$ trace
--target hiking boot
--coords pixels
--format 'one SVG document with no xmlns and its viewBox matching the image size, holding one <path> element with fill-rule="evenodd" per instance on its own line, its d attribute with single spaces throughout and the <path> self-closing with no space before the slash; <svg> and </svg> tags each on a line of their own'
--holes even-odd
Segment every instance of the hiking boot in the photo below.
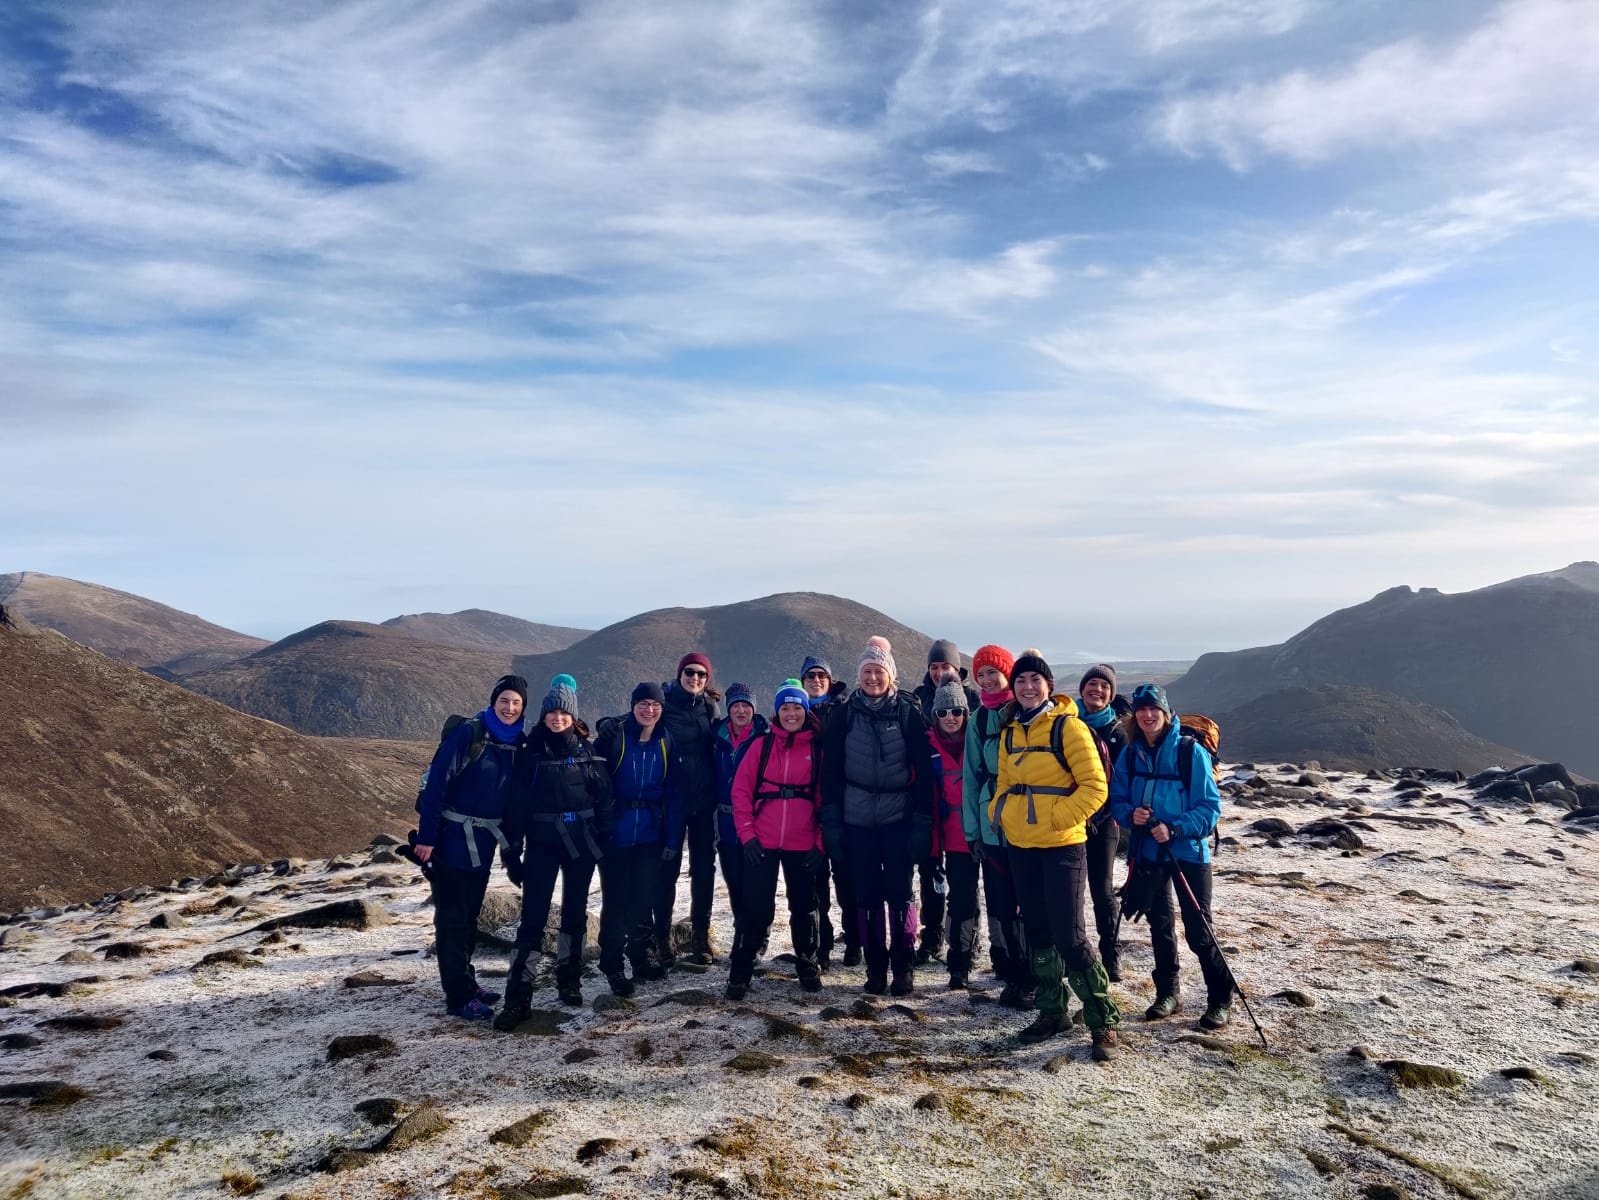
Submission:
<svg viewBox="0 0 1599 1200">
<path fill-rule="evenodd" d="M 1225 1004 L 1212 1004 L 1206 1010 L 1199 1020 L 1198 1024 L 1200 1028 L 1213 1031 L 1225 1028 L 1230 1022 L 1230 1007 Z"/>
<path fill-rule="evenodd" d="M 485 1005 L 492 1007 L 496 1003 L 501 999 L 501 994 L 493 991 L 487 990 L 479 986 L 476 991 L 476 999 Z"/>
<path fill-rule="evenodd" d="M 1002 1006 L 1020 1011 L 1029 1011 L 1035 1006 L 1035 995 L 1033 991 L 1012 982 L 1005 985 L 1001 992 L 998 1002 Z"/>
<path fill-rule="evenodd" d="M 633 981 L 657 981 L 664 978 L 666 973 L 665 969 L 654 962 L 647 959 L 641 959 L 633 961 Z"/>
<path fill-rule="evenodd" d="M 898 997 L 909 996 L 914 990 L 914 971 L 906 970 L 894 973 L 890 990 L 891 995 Z"/>
<path fill-rule="evenodd" d="M 928 946 L 924 944 L 916 949 L 913 960 L 914 965 L 920 966 L 925 965 L 930 961 L 933 956 L 933 950 Z"/>
<path fill-rule="evenodd" d="M 575 982 L 563 982 L 558 985 L 557 991 L 560 1002 L 564 1005 L 571 1007 L 581 1007 L 583 1003 L 583 996 L 580 986 Z"/>
<path fill-rule="evenodd" d="M 967 972 L 963 970 L 951 970 L 947 986 L 949 990 L 967 990 L 969 986 L 969 977 Z"/>
<path fill-rule="evenodd" d="M 806 974 L 799 977 L 800 988 L 807 993 L 817 993 L 822 990 L 823 984 L 819 974 Z"/>
<path fill-rule="evenodd" d="M 1109 1062 L 1114 1056 L 1114 1052 L 1119 1048 L 1121 1044 L 1115 1030 L 1106 1030 L 1092 1031 L 1092 1039 L 1091 1058 L 1097 1062 Z"/>
<path fill-rule="evenodd" d="M 630 997 L 635 991 L 635 985 L 632 979 L 619 972 L 607 976 L 607 982 L 612 994 L 620 998 Z"/>
<path fill-rule="evenodd" d="M 831 949 L 820 951 L 817 957 L 818 969 L 821 973 L 825 973 L 831 968 Z"/>
<path fill-rule="evenodd" d="M 1170 993 L 1160 996 L 1147 1008 L 1143 1018 L 1147 1021 L 1153 1021 L 1167 1018 L 1178 1012 L 1180 1008 L 1180 997 L 1175 994 Z"/>
<path fill-rule="evenodd" d="M 694 964 L 708 966 L 713 965 L 715 961 L 714 953 L 711 945 L 708 931 L 696 931 L 693 936 L 693 944 L 691 952 L 686 956 L 686 961 Z"/>
<path fill-rule="evenodd" d="M 488 1021 L 494 1019 L 494 1010 L 489 1006 L 483 1003 L 474 996 L 461 1004 L 447 1007 L 447 1014 L 468 1021 Z"/>
<path fill-rule="evenodd" d="M 528 1003 L 512 1001 L 506 1004 L 499 1014 L 493 1018 L 493 1027 L 497 1030 L 503 1032 L 511 1032 L 524 1021 L 528 1019 L 531 1009 Z"/>
<path fill-rule="evenodd" d="M 856 967 L 862 964 L 863 958 L 862 948 L 857 944 L 846 944 L 841 964 L 845 967 Z"/>
<path fill-rule="evenodd" d="M 725 988 L 724 994 L 725 998 L 731 1001 L 741 1001 L 747 996 L 749 988 L 748 983 L 729 981 Z"/>
<path fill-rule="evenodd" d="M 1122 982 L 1122 978 L 1119 968 L 1119 959 L 1113 957 L 1102 960 L 1108 980 L 1115 983 Z"/>
<path fill-rule="evenodd" d="M 1017 1035 L 1019 1041 L 1028 1044 L 1040 1042 L 1057 1035 L 1068 1028 L 1064 1015 L 1040 1013 L 1031 1024 L 1020 1031 Z"/>
<path fill-rule="evenodd" d="M 888 990 L 888 981 L 886 969 L 870 970 L 869 968 L 863 990 L 872 995 L 885 995 Z"/>
</svg>

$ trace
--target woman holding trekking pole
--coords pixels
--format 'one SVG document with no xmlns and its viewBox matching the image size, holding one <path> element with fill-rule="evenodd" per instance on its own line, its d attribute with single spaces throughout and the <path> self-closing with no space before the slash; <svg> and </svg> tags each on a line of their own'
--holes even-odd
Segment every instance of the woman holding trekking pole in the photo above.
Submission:
<svg viewBox="0 0 1599 1200">
<path fill-rule="evenodd" d="M 1141 872 L 1152 872 L 1152 891 L 1144 892 L 1141 906 L 1148 916 L 1154 959 L 1155 1000 L 1146 1011 L 1145 1020 L 1159 1020 L 1177 1013 L 1181 1006 L 1178 953 L 1171 899 L 1175 873 L 1181 873 L 1176 889 L 1187 944 L 1199 961 L 1206 985 L 1207 1007 L 1198 1024 L 1205 1029 L 1218 1030 L 1229 1024 L 1233 978 L 1210 931 L 1212 884 L 1209 840 L 1220 818 L 1220 797 L 1206 747 L 1183 733 L 1160 686 L 1146 682 L 1134 689 L 1128 739 L 1112 774 L 1109 803 L 1116 822 L 1131 831 L 1129 855 L 1135 881 Z"/>
</svg>

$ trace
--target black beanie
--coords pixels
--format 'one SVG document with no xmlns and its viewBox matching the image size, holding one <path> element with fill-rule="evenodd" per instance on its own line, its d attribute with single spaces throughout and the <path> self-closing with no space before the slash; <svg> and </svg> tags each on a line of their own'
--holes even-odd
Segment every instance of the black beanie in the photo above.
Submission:
<svg viewBox="0 0 1599 1200">
<path fill-rule="evenodd" d="M 929 667 L 936 662 L 948 663 L 958 669 L 961 665 L 961 656 L 955 643 L 949 639 L 938 639 L 931 644 L 928 654 L 927 663 Z"/>
<path fill-rule="evenodd" d="M 1029 651 L 1016 658 L 1012 673 L 1010 677 L 1013 684 L 1018 675 L 1029 672 L 1036 673 L 1042 676 L 1053 686 L 1054 682 L 1054 677 L 1052 669 L 1046 660 L 1039 654 Z"/>
<path fill-rule="evenodd" d="M 528 701 L 528 683 L 524 677 L 517 675 L 505 675 L 496 681 L 491 692 L 489 704 L 491 708 L 503 692 L 512 691 L 520 695 L 525 711 Z"/>
<path fill-rule="evenodd" d="M 665 697 L 663 688 L 659 683 L 647 681 L 638 684 L 633 691 L 630 702 L 630 707 L 637 704 L 641 701 L 650 700 L 664 704 Z"/>
<path fill-rule="evenodd" d="M 1109 686 L 1113 696 L 1117 688 L 1116 674 L 1114 668 L 1108 664 L 1100 663 L 1092 666 L 1082 674 L 1078 687 L 1079 694 L 1090 679 L 1097 678 L 1104 680 Z"/>
</svg>

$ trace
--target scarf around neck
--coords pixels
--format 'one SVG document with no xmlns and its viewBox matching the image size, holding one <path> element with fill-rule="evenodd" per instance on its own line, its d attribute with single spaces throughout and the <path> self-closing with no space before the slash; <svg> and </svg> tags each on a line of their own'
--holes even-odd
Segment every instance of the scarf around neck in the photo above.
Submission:
<svg viewBox="0 0 1599 1200">
<path fill-rule="evenodd" d="M 1114 725 L 1118 719 L 1114 707 L 1108 705 L 1094 713 L 1089 713 L 1079 706 L 1079 715 L 1083 722 L 1097 731 L 1102 732 Z"/>
<path fill-rule="evenodd" d="M 979 692 L 979 699 L 985 709 L 996 710 L 1008 703 L 1014 698 L 1012 689 L 1007 688 L 997 692 Z"/>
<path fill-rule="evenodd" d="M 489 736 L 502 743 L 513 744 L 519 741 L 523 734 L 523 727 L 520 721 L 513 725 L 509 725 L 500 720 L 492 708 L 486 708 L 479 715 Z"/>
</svg>

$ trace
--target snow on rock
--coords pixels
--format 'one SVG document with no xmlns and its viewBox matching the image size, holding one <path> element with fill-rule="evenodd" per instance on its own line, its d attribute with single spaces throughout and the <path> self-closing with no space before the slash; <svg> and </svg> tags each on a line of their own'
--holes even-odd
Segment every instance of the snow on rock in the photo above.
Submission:
<svg viewBox="0 0 1599 1200">
<path fill-rule="evenodd" d="M 1599 1105 L 1597 843 L 1588 822 L 1562 821 L 1559 807 L 1485 800 L 1464 783 L 1307 774 L 1290 765 L 1232 775 L 1216 868 L 1216 929 L 1270 1041 L 1263 1050 L 1239 1004 L 1229 1030 L 1196 1033 L 1201 981 L 1185 949 L 1186 1010 L 1164 1023 L 1138 1019 L 1153 996 L 1146 928 L 1123 927 L 1123 1050 L 1108 1065 L 1091 1062 L 1083 1028 L 1031 1048 L 1013 1036 L 1030 1018 L 995 1005 L 998 983 L 980 973 L 971 992 L 949 992 L 942 971 L 923 969 L 906 1004 L 861 1003 L 862 970 L 833 967 L 819 996 L 805 995 L 777 955 L 789 947 L 780 915 L 768 961 L 742 1004 L 723 1001 L 726 965 L 641 986 L 632 1002 L 593 1005 L 608 990 L 591 964 L 582 1008 L 562 1009 L 546 986 L 526 1033 L 504 1034 L 445 1015 L 434 970 L 426 889 L 415 872 L 366 859 L 154 891 L 9 924 L 0 951 L 0 1195 L 39 1197 L 504 1197 L 552 1195 L 1243 1197 L 1408 1195 L 1414 1197 L 1599 1196 L 1591 1117 Z M 295 916 L 337 902 L 346 922 L 304 924 Z M 505 954 L 480 950 L 479 975 L 493 987 Z M 732 929 L 722 902 L 716 938 L 725 950 Z"/>
</svg>

